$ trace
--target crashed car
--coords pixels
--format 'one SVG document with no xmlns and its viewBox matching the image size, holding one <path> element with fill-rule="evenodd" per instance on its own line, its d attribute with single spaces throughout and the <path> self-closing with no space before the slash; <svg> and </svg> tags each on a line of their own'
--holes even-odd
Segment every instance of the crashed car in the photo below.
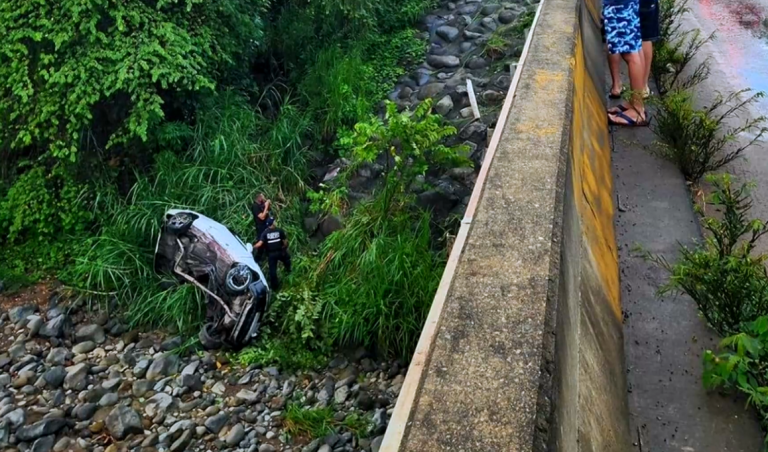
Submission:
<svg viewBox="0 0 768 452">
<path fill-rule="evenodd" d="M 201 344 L 208 349 L 215 349 L 226 345 L 233 348 L 241 348 L 253 340 L 258 334 L 260 325 L 270 300 L 271 293 L 264 274 L 252 255 L 252 245 L 244 243 L 223 225 L 197 212 L 186 210 L 170 210 L 165 213 L 154 256 L 154 270 L 159 273 L 171 274 L 180 282 L 193 284 L 206 294 L 207 300 L 206 322 L 199 333 Z"/>
</svg>

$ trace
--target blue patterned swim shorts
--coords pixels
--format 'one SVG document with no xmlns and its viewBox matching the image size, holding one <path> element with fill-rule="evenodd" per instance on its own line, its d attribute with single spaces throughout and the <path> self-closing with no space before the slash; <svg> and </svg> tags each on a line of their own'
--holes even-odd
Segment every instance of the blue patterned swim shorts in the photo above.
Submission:
<svg viewBox="0 0 768 452">
<path fill-rule="evenodd" d="M 614 54 L 624 54 L 640 52 L 642 44 L 639 14 L 639 0 L 632 0 L 623 4 L 613 5 L 604 5 L 603 10 L 603 16 L 606 41 L 609 53 Z"/>
</svg>

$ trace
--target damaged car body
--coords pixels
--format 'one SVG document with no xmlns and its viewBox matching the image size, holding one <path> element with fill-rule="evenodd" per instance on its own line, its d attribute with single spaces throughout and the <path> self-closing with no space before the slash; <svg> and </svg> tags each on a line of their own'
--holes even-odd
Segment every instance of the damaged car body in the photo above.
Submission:
<svg viewBox="0 0 768 452">
<path fill-rule="evenodd" d="M 186 210 L 170 210 L 165 213 L 155 252 L 154 267 L 156 272 L 171 274 L 180 282 L 193 284 L 206 294 L 206 321 L 199 334 L 202 345 L 208 349 L 219 348 L 224 345 L 235 348 L 243 347 L 253 340 L 257 335 L 271 296 L 271 292 L 260 267 L 253 258 L 251 245 L 244 243 L 223 225 L 197 212 Z"/>
</svg>

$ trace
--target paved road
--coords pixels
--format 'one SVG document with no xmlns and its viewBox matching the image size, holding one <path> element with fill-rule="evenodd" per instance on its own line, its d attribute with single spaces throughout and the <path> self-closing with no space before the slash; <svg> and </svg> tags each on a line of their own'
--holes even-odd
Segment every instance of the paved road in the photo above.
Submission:
<svg viewBox="0 0 768 452">
<path fill-rule="evenodd" d="M 690 0 L 690 5 L 693 18 L 705 33 L 715 32 L 716 39 L 709 49 L 709 53 L 716 65 L 727 77 L 729 84 L 737 88 L 747 87 L 768 92 L 768 0 Z M 758 107 L 761 114 L 768 115 L 768 100 L 764 100 Z"/>
<path fill-rule="evenodd" d="M 707 34 L 715 32 L 716 39 L 703 48 L 699 58 L 711 58 L 712 73 L 708 80 L 696 88 L 697 100 L 706 106 L 717 92 L 729 93 L 746 88 L 768 92 L 768 0 L 688 0 L 691 11 L 685 18 L 684 28 L 701 30 Z M 753 216 L 768 220 L 768 137 L 764 137 L 761 142 L 746 151 L 742 158 L 727 166 L 725 170 L 743 180 L 754 181 L 758 184 L 752 195 L 754 203 Z M 768 116 L 768 98 L 764 98 L 746 112 L 742 113 L 739 122 L 751 117 Z M 768 241 L 764 240 L 758 247 L 759 251 L 768 252 Z M 753 137 L 745 135 L 739 139 L 743 143 Z"/>
</svg>

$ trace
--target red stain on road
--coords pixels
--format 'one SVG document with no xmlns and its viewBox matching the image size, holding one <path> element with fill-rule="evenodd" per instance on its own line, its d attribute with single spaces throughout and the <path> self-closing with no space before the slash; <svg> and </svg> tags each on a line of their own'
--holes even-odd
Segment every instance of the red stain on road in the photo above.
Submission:
<svg viewBox="0 0 768 452">
<path fill-rule="evenodd" d="M 757 91 L 768 91 L 768 18 L 768 2 L 764 0 L 699 0 L 699 15 L 715 27 L 715 47 L 720 49 L 722 67 L 732 80 L 738 80 L 738 88 L 751 88 Z M 763 105 L 764 112 L 768 112 L 768 105 Z"/>
</svg>

